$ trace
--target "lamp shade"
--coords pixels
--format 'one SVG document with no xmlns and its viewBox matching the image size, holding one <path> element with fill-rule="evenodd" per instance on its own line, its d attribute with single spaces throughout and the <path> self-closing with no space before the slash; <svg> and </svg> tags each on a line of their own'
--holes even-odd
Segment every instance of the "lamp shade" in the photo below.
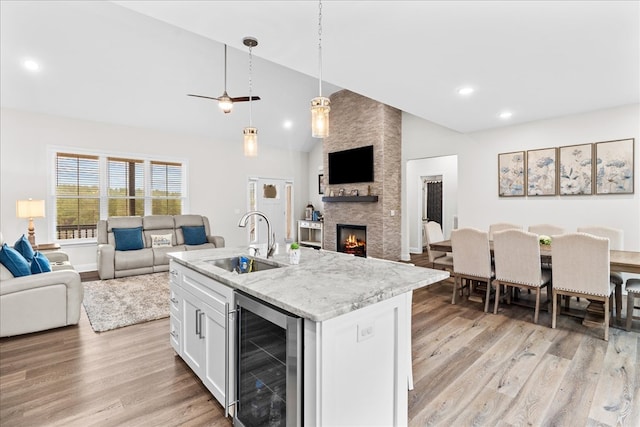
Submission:
<svg viewBox="0 0 640 427">
<path fill-rule="evenodd" d="M 330 102 L 329 98 L 320 96 L 312 99 L 311 103 L 312 123 L 312 137 L 319 138 L 324 138 L 329 136 L 329 120 Z"/>
<path fill-rule="evenodd" d="M 29 199 L 27 200 L 18 200 L 16 203 L 16 216 L 19 218 L 45 218 L 45 204 L 44 200 L 37 200 Z"/>
<path fill-rule="evenodd" d="M 247 127 L 243 129 L 244 139 L 244 155 L 248 157 L 257 157 L 257 128 L 253 127 Z"/>
</svg>

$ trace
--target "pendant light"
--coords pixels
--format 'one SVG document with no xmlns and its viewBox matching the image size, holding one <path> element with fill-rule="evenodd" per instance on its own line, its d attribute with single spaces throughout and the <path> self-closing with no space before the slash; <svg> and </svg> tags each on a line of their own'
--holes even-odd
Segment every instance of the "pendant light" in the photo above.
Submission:
<svg viewBox="0 0 640 427">
<path fill-rule="evenodd" d="M 319 96 L 312 99 L 311 102 L 312 128 L 312 137 L 319 138 L 323 138 L 329 136 L 329 120 L 330 102 L 329 98 L 322 96 L 322 48 L 321 44 L 322 34 L 322 1 L 319 0 L 318 38 L 319 40 L 318 46 L 319 68 Z"/>
<path fill-rule="evenodd" d="M 252 37 L 245 37 L 243 40 L 243 44 L 249 48 L 249 122 L 249 126 L 244 128 L 243 132 L 244 138 L 244 155 L 247 157 L 257 157 L 257 128 L 252 127 L 252 48 L 258 45 L 257 39 Z"/>
</svg>

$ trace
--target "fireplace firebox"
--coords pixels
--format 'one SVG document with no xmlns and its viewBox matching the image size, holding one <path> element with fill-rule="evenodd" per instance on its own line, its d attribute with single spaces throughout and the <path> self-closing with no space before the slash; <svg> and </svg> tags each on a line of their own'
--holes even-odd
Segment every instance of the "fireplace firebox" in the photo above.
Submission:
<svg viewBox="0 0 640 427">
<path fill-rule="evenodd" d="M 367 227 L 363 225 L 337 224 L 337 251 L 362 257 L 366 257 L 367 253 L 366 248 L 366 231 Z"/>
</svg>

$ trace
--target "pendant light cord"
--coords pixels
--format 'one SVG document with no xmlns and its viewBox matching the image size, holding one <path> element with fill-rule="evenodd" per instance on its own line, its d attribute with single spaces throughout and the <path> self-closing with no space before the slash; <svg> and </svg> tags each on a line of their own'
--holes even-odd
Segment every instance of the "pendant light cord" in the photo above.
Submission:
<svg viewBox="0 0 640 427">
<path fill-rule="evenodd" d="M 252 124 L 252 46 L 249 46 L 249 102 L 250 118 L 249 125 L 251 128 Z"/>
<path fill-rule="evenodd" d="M 319 41 L 318 45 L 319 63 L 319 96 L 322 97 L 322 2 L 323 1 L 319 0 L 319 4 L 318 8 L 319 12 L 318 27 L 318 37 Z"/>
</svg>

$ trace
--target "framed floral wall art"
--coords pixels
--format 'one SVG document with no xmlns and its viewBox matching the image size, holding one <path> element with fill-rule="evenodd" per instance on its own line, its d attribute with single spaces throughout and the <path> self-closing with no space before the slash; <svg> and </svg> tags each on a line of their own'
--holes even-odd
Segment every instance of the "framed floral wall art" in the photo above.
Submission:
<svg viewBox="0 0 640 427">
<path fill-rule="evenodd" d="M 634 139 L 621 140 L 601 142 L 595 144 L 595 163 L 596 185 L 596 194 L 634 194 Z"/>
<path fill-rule="evenodd" d="M 592 194 L 592 144 L 584 144 L 580 145 L 566 146 L 559 148 L 559 195 L 587 195 Z"/>
<path fill-rule="evenodd" d="M 528 150 L 526 159 L 527 169 L 527 195 L 533 196 L 557 195 L 557 181 L 556 177 L 557 163 L 557 152 L 556 148 L 547 148 L 547 149 Z"/>
<path fill-rule="evenodd" d="M 499 197 L 525 196 L 525 174 L 526 170 L 525 159 L 525 151 L 517 151 L 519 152 L 504 153 L 498 154 L 498 167 L 499 189 Z"/>
</svg>

